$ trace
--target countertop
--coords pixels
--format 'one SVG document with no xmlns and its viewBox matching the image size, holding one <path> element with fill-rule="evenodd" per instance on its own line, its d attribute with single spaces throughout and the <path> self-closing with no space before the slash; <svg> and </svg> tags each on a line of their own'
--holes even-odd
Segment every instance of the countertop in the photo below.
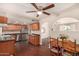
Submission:
<svg viewBox="0 0 79 59">
<path fill-rule="evenodd" d="M 12 41 L 15 41 L 15 39 L 10 39 L 6 40 L 0 40 L 0 42 Z"/>
<path fill-rule="evenodd" d="M 14 35 L 25 34 L 29 34 L 27 33 L 6 33 L 2 35 Z"/>
</svg>

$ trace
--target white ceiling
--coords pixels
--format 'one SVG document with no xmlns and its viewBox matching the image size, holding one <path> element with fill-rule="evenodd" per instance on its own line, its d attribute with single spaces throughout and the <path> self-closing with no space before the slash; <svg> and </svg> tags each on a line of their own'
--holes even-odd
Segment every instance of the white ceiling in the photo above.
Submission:
<svg viewBox="0 0 79 59">
<path fill-rule="evenodd" d="M 26 13 L 26 11 L 28 11 L 37 10 L 29 3 L 0 3 L 0 15 L 5 15 L 9 17 L 9 22 L 14 22 L 15 24 L 15 20 L 17 24 L 18 22 L 21 23 L 28 23 L 32 22 L 32 19 L 36 20 L 37 19 L 43 19 L 47 17 L 48 17 L 50 16 L 43 14 L 39 16 L 41 17 L 37 18 L 36 17 L 37 14 L 35 13 Z M 74 5 L 76 4 L 73 3 L 55 3 L 55 7 L 47 10 L 46 11 L 52 14 L 58 15 L 65 10 L 73 6 Z M 38 3 L 35 5 L 45 7 L 51 3 Z"/>
<path fill-rule="evenodd" d="M 69 18 L 65 17 L 67 18 L 62 18 L 58 20 L 57 20 L 56 24 L 66 24 L 75 23 L 79 23 L 79 20 L 78 20 L 74 18 Z"/>
</svg>

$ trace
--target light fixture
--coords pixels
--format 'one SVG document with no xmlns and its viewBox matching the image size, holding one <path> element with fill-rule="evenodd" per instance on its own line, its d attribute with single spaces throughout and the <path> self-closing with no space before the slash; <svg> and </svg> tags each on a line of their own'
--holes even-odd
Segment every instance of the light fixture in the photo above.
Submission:
<svg viewBox="0 0 79 59">
<path fill-rule="evenodd" d="M 37 14 L 41 15 L 42 13 L 42 11 L 37 11 Z"/>
</svg>

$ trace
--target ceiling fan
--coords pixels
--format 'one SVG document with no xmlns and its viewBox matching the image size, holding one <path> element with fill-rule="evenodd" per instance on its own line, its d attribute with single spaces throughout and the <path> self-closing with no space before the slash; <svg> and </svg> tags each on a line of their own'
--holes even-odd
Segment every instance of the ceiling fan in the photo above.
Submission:
<svg viewBox="0 0 79 59">
<path fill-rule="evenodd" d="M 45 10 L 49 9 L 55 6 L 54 4 L 51 4 L 43 8 L 42 6 L 38 6 L 34 3 L 30 3 L 36 8 L 37 11 L 26 11 L 26 13 L 31 13 L 36 12 L 37 14 L 36 18 L 37 17 L 39 17 L 39 15 L 43 14 L 41 13 L 48 15 L 49 15 L 51 14 L 45 11 Z"/>
</svg>

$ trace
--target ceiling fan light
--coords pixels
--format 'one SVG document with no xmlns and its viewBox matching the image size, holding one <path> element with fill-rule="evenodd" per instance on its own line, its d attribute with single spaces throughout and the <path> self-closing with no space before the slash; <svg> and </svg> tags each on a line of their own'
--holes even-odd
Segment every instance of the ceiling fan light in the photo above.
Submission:
<svg viewBox="0 0 79 59">
<path fill-rule="evenodd" d="M 41 15 L 43 13 L 40 11 L 38 11 L 37 14 Z"/>
</svg>

